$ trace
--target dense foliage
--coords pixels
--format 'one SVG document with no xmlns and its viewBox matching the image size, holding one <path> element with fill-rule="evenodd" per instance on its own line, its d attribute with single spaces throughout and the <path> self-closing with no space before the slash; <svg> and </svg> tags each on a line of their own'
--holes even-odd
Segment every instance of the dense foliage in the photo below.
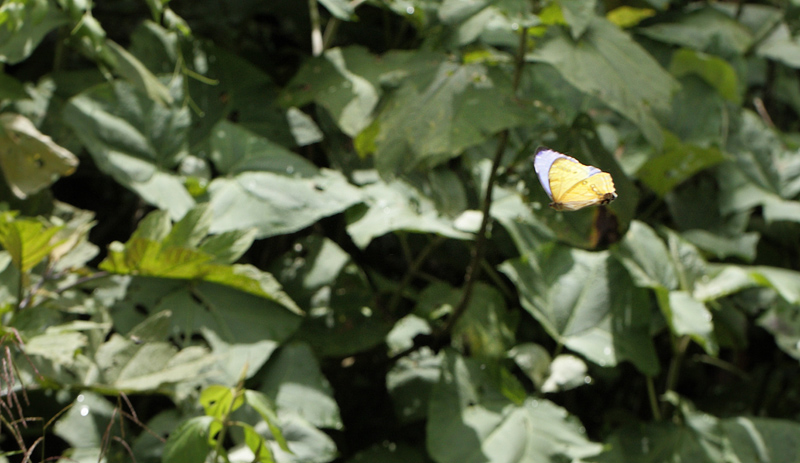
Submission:
<svg viewBox="0 0 800 463">
<path fill-rule="evenodd" d="M 0 201 L 0 300 L 3 352 L 0 356 L 0 461 L 217 462 L 662 462 L 797 461 L 800 450 L 800 8 L 798 2 L 690 2 L 674 0 L 223 0 L 4 0 L 0 8 Z M 531 156 L 543 144 L 612 174 L 619 198 L 607 206 L 554 212 L 534 172 Z"/>
</svg>

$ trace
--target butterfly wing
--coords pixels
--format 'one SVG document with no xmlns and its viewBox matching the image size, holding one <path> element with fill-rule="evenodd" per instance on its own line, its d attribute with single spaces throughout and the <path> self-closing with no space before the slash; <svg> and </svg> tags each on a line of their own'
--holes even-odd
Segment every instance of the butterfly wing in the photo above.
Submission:
<svg viewBox="0 0 800 463">
<path fill-rule="evenodd" d="M 617 197 L 611 176 L 595 167 L 585 165 L 571 157 L 547 148 L 538 149 L 534 158 L 534 166 L 541 184 L 554 203 L 550 205 L 557 210 L 577 210 L 591 205 L 606 204 Z"/>
<path fill-rule="evenodd" d="M 575 184 L 561 196 L 559 200 L 554 200 L 553 207 L 557 209 L 574 211 L 588 206 L 608 204 L 617 197 L 612 177 L 608 173 L 600 171 L 599 173 L 590 176 L 580 181 Z"/>
<path fill-rule="evenodd" d="M 23 199 L 50 185 L 60 177 L 73 173 L 78 163 L 78 159 L 69 151 L 53 142 L 51 138 L 39 132 L 32 122 L 23 116 L 11 113 L 2 113 L 0 117 L 0 167 L 11 190 L 18 197 Z"/>
</svg>

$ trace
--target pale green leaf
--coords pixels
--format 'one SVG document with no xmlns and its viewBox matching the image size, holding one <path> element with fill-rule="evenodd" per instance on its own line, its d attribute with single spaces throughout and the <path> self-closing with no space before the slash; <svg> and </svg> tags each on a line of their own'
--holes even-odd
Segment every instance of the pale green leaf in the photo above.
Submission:
<svg viewBox="0 0 800 463">
<path fill-rule="evenodd" d="M 135 191 L 147 202 L 170 212 L 170 216 L 175 219 L 182 217 L 194 204 L 181 179 L 173 170 L 187 153 L 187 133 L 190 121 L 190 111 L 188 107 L 174 108 L 165 106 L 152 100 L 129 84 L 122 82 L 114 82 L 93 87 L 69 100 L 63 111 L 64 118 L 90 153 L 98 167 L 123 185 Z M 179 78 L 172 87 L 173 91 L 180 92 Z M 175 94 L 175 100 L 182 100 L 181 96 Z"/>
<path fill-rule="evenodd" d="M 603 447 L 586 439 L 583 429 L 577 421 L 569 418 L 565 410 L 547 400 L 528 398 L 521 404 L 515 405 L 500 395 L 479 363 L 471 359 L 465 359 L 449 351 L 442 366 L 441 378 L 431 393 L 427 433 L 428 453 L 439 463 L 457 463 L 485 461 L 521 461 L 554 462 L 589 458 L 599 453 Z"/>
<path fill-rule="evenodd" d="M 45 10 L 43 16 L 41 10 L 37 10 L 42 6 L 41 2 L 28 1 L 23 3 L 24 11 L 18 18 L 20 22 L 16 24 L 0 24 L 0 63 L 15 64 L 29 57 L 47 34 L 59 27 L 66 25 L 69 21 L 68 15 L 54 4 L 48 2 L 44 3 Z"/>
<path fill-rule="evenodd" d="M 265 171 L 250 171 L 241 173 L 232 178 L 216 178 L 209 186 L 210 205 L 214 213 L 214 221 L 211 228 L 211 233 L 216 233 L 253 227 L 257 230 L 257 237 L 261 238 L 294 232 L 313 224 L 320 219 L 343 211 L 362 200 L 362 194 L 344 178 L 340 172 L 327 169 L 319 169 L 312 177 L 296 176 L 290 173 L 276 173 Z"/>
<path fill-rule="evenodd" d="M 354 12 L 354 6 L 347 0 L 319 0 L 319 3 L 323 5 L 335 18 L 346 21 L 353 20 Z"/>
<path fill-rule="evenodd" d="M 575 39 L 580 38 L 589 26 L 595 16 L 596 0 L 559 0 L 563 16 L 570 28 L 571 35 Z"/>
<path fill-rule="evenodd" d="M 432 233 L 456 239 L 471 239 L 473 235 L 456 229 L 451 219 L 442 215 L 430 198 L 403 180 L 394 180 L 389 182 L 377 181 L 361 188 L 368 208 L 364 211 L 357 208 L 348 212 L 348 232 L 357 246 L 364 248 L 374 239 L 390 232 L 403 230 L 424 233 Z"/>
<path fill-rule="evenodd" d="M 673 333 L 678 336 L 689 335 L 711 355 L 716 355 L 719 348 L 713 334 L 712 315 L 704 303 L 694 298 L 688 293 L 684 291 L 670 291 L 656 290 L 660 307 Z"/>
<path fill-rule="evenodd" d="M 659 370 L 653 346 L 648 334 L 649 313 L 641 311 L 641 307 L 646 305 L 646 293 L 635 287 L 623 268 L 611 258 L 607 252 L 594 253 L 557 246 L 552 249 L 545 248 L 536 256 L 508 261 L 501 265 L 500 269 L 516 286 L 520 294 L 522 306 L 536 318 L 553 338 L 599 365 L 609 366 L 628 359 L 642 371 L 652 375 Z"/>
<path fill-rule="evenodd" d="M 259 390 L 273 401 L 281 413 L 290 412 L 321 428 L 342 429 L 343 425 L 337 404 L 333 396 L 333 390 L 322 372 L 318 361 L 307 344 L 293 343 L 282 347 L 271 358 L 258 378 L 262 381 Z"/>
<path fill-rule="evenodd" d="M 678 289 L 678 279 L 674 265 L 669 255 L 666 245 L 650 227 L 640 221 L 633 221 L 627 233 L 615 250 L 615 255 L 628 270 L 638 286 L 653 288 Z"/>
</svg>

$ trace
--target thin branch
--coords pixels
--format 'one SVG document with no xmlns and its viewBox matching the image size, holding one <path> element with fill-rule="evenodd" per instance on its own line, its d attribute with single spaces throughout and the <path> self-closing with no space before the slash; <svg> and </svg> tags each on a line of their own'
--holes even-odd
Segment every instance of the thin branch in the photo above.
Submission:
<svg viewBox="0 0 800 463">
<path fill-rule="evenodd" d="M 661 412 L 658 405 L 658 398 L 656 393 L 655 388 L 653 377 L 647 375 L 645 379 L 646 381 L 647 389 L 650 407 L 655 421 L 661 421 L 662 417 Z"/>
<path fill-rule="evenodd" d="M 443 237 L 437 235 L 417 256 L 410 264 L 408 270 L 401 281 L 397 288 L 394 292 L 391 299 L 387 305 L 388 312 L 392 313 L 399 303 L 405 289 L 411 282 L 418 273 L 419 269 L 435 248 L 444 241 Z"/>
<path fill-rule="evenodd" d="M 458 303 L 442 329 L 437 333 L 436 338 L 441 340 L 449 335 L 457 322 L 463 314 L 468 306 L 475 283 L 480 273 L 480 264 L 484 257 L 488 234 L 491 221 L 490 210 L 494 185 L 499 167 L 508 142 L 509 130 L 505 128 L 500 134 L 486 186 L 482 208 L 482 220 L 475 245 L 472 250 L 470 263 L 468 265 L 464 279 L 465 286 Z M 520 83 L 527 42 L 527 28 L 523 28 L 520 35 L 520 40 L 516 56 L 512 91 L 515 96 Z"/>
<path fill-rule="evenodd" d="M 321 20 L 318 8 L 317 0 L 309 0 L 309 10 L 311 25 L 311 33 L 312 55 L 316 57 L 321 55 L 324 50 L 323 45 L 323 38 L 321 30 Z"/>
</svg>

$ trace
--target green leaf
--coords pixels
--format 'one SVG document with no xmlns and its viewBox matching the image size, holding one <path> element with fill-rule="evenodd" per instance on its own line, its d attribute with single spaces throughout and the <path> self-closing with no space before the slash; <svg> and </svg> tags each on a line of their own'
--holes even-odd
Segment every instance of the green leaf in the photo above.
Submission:
<svg viewBox="0 0 800 463">
<path fill-rule="evenodd" d="M 177 429 L 170 433 L 165 446 L 162 458 L 162 463 L 204 463 L 208 455 L 212 450 L 208 444 L 209 438 L 209 428 L 214 419 L 209 416 L 197 416 L 189 419 L 183 422 Z"/>
<path fill-rule="evenodd" d="M 213 417 L 216 420 L 223 420 L 231 413 L 242 406 L 245 403 L 244 394 L 237 394 L 236 388 L 222 386 L 220 385 L 210 385 L 203 390 L 199 399 L 201 405 L 204 409 L 207 416 Z"/>
<path fill-rule="evenodd" d="M 313 100 L 328 111 L 345 134 L 354 137 L 371 123 L 374 116 L 373 112 L 378 103 L 381 92 L 372 79 L 365 68 L 378 65 L 375 58 L 366 49 L 359 47 L 350 47 L 345 49 L 335 48 L 327 50 L 322 56 L 311 59 L 301 68 L 288 85 L 288 90 L 283 95 L 282 101 L 287 105 L 300 106 Z"/>
<path fill-rule="evenodd" d="M 224 341 L 219 333 L 208 327 L 202 325 L 199 330 L 211 349 L 212 353 L 216 360 L 217 366 L 216 371 L 208 376 L 208 381 L 218 384 L 232 386 L 239 384 L 242 378 L 249 379 L 260 370 L 278 347 L 278 343 L 274 340 L 266 339 L 258 341 L 238 339 L 230 341 Z"/>
<path fill-rule="evenodd" d="M 165 386 L 202 377 L 202 373 L 214 363 L 207 349 L 198 346 L 185 348 L 180 351 L 168 342 L 154 342 L 139 344 L 114 333 L 108 341 L 97 348 L 95 359 L 100 372 L 100 377 L 97 381 L 98 385 L 112 388 L 123 391 L 150 391 Z"/>
<path fill-rule="evenodd" d="M 673 262 L 664 243 L 652 229 L 642 222 L 634 221 L 623 239 L 614 250 L 614 254 L 627 269 L 637 286 L 653 288 L 678 289 L 678 280 Z"/>
<path fill-rule="evenodd" d="M 189 107 L 176 108 L 166 107 L 124 82 L 114 82 L 93 87 L 69 100 L 63 111 L 64 120 L 72 129 L 90 153 L 98 167 L 121 184 L 133 190 L 149 203 L 168 211 L 173 218 L 180 218 L 194 205 L 194 201 L 187 191 L 180 176 L 172 171 L 187 153 L 186 137 L 190 121 Z M 180 79 L 176 79 L 172 87 L 173 91 L 180 89 Z M 182 96 L 175 95 L 176 102 L 182 100 Z"/>
<path fill-rule="evenodd" d="M 361 193 L 337 171 L 318 168 L 304 159 L 256 135 L 228 122 L 222 122 L 214 130 L 212 141 L 212 159 L 217 167 L 230 176 L 215 178 L 208 187 L 209 202 L 214 218 L 210 229 L 214 233 L 251 228 L 257 229 L 257 237 L 266 237 L 294 232 L 306 227 L 323 218 L 343 211 L 361 200 Z"/>
<path fill-rule="evenodd" d="M 647 305 L 645 293 L 634 286 L 623 268 L 610 258 L 609 252 L 593 253 L 556 245 L 551 248 L 543 248 L 539 255 L 505 262 L 499 269 L 517 286 L 523 307 L 535 317 L 555 340 L 601 366 L 615 365 L 620 361 L 629 360 L 645 373 L 651 375 L 658 371 L 658 365 L 649 335 L 649 313 L 641 309 Z"/>
<path fill-rule="evenodd" d="M 756 54 L 762 57 L 778 61 L 788 66 L 796 69 L 800 67 L 800 38 L 792 37 L 789 27 L 785 24 L 779 24 L 756 48 Z"/>
<path fill-rule="evenodd" d="M 362 200 L 361 194 L 356 188 L 349 184 L 342 174 L 336 171 L 321 168 L 315 176 L 304 178 L 285 173 L 250 171 L 239 174 L 232 178 L 216 178 L 209 186 L 210 205 L 215 214 L 211 232 L 216 233 L 252 227 L 257 230 L 257 237 L 261 238 L 294 232 L 313 224 L 320 219 L 341 212 Z"/>
<path fill-rule="evenodd" d="M 552 359 L 550 354 L 543 346 L 533 343 L 520 343 L 513 347 L 509 352 L 509 357 L 513 359 L 515 363 L 533 383 L 537 389 L 541 388 L 550 371 L 550 366 Z"/>
<path fill-rule="evenodd" d="M 274 406 L 270 401 L 267 396 L 257 391 L 249 390 L 245 390 L 244 396 L 247 404 L 257 412 L 266 423 L 274 440 L 277 442 L 281 449 L 288 452 L 290 451 L 283 435 L 277 426 L 278 418 Z"/>
<path fill-rule="evenodd" d="M 38 264 L 59 244 L 54 238 L 62 227 L 49 226 L 45 228 L 45 223 L 29 219 L 15 219 L 5 212 L 0 218 L 0 243 L 10 255 L 13 263 L 21 273 L 29 272 Z"/>
<path fill-rule="evenodd" d="M 713 334 L 712 315 L 703 303 L 684 291 L 671 291 L 657 290 L 656 293 L 660 307 L 673 334 L 680 336 L 688 335 L 699 344 L 711 355 L 716 355 L 718 351 L 718 346 Z"/>
<path fill-rule="evenodd" d="M 151 100 L 163 105 L 168 105 L 173 103 L 173 98 L 168 88 L 163 84 L 133 55 L 112 40 L 106 40 L 106 46 L 110 52 L 110 56 L 113 57 L 113 66 L 116 72 L 130 82 L 135 87 L 139 89 L 149 96 Z"/>
<path fill-rule="evenodd" d="M 751 33 L 746 27 L 732 17 L 711 6 L 706 6 L 678 14 L 676 19 L 670 22 L 662 22 L 638 29 L 637 32 L 651 39 L 700 51 L 727 56 L 738 56 L 744 54 L 753 41 Z"/>
<path fill-rule="evenodd" d="M 66 441 L 74 449 L 95 449 L 99 451 L 103 441 L 103 436 L 107 432 L 109 421 L 113 419 L 116 411 L 111 403 L 101 395 L 90 391 L 83 391 L 76 395 L 71 407 L 56 422 L 54 428 L 55 434 Z"/>
<path fill-rule="evenodd" d="M 657 62 L 626 34 L 604 19 L 596 17 L 590 24 L 580 41 L 576 41 L 551 26 L 555 33 L 528 56 L 529 60 L 546 63 L 557 69 L 564 79 L 579 90 L 595 97 L 634 123 L 650 143 L 659 148 L 663 143 L 661 129 L 653 114 L 653 110 L 660 110 L 668 108 L 671 95 L 677 85 L 673 78 L 660 67 Z"/>
<path fill-rule="evenodd" d="M 690 74 L 694 74 L 699 76 L 716 90 L 723 97 L 736 104 L 741 104 L 742 96 L 742 91 L 737 74 L 731 65 L 725 60 L 700 52 L 685 48 L 677 51 L 673 54 L 669 70 L 677 78 Z"/>
<path fill-rule="evenodd" d="M 351 3 L 346 0 L 319 0 L 320 3 L 335 17 L 342 20 L 347 21 L 353 20 L 354 16 L 354 8 Z"/>
<path fill-rule="evenodd" d="M 71 175 L 75 170 L 79 161 L 70 151 L 53 142 L 50 137 L 41 133 L 30 120 L 20 115 L 12 113 L 2 113 L 0 117 L 0 146 L 4 147 L 0 155 L 0 165 L 7 183 L 17 197 L 23 199 L 49 186 L 61 177 Z"/>
<path fill-rule="evenodd" d="M 526 461 L 549 462 L 587 458 L 598 454 L 603 447 L 587 440 L 579 423 L 569 417 L 565 410 L 546 400 L 529 398 L 519 405 L 512 404 L 500 394 L 478 362 L 460 357 L 447 350 L 442 368 L 440 382 L 434 387 L 430 400 L 430 409 L 427 427 L 427 440 L 428 452 L 435 461 L 442 463 L 453 463 L 469 461 Z"/>
<path fill-rule="evenodd" d="M 386 387 L 392 399 L 392 404 L 397 417 L 404 424 L 418 423 L 428 417 L 429 399 L 433 388 L 439 380 L 443 357 L 442 353 L 436 354 L 428 349 L 422 349 L 409 355 L 398 359 L 386 376 Z"/>
<path fill-rule="evenodd" d="M 194 55 L 186 61 L 192 62 L 192 71 L 201 75 L 203 79 L 188 79 L 189 94 L 204 116 L 194 119 L 188 136 L 190 145 L 194 149 L 201 145 L 221 120 L 234 120 L 248 130 L 283 146 L 293 146 L 297 142 L 293 137 L 285 109 L 280 108 L 278 100 L 278 89 L 268 74 L 251 62 L 224 49 L 210 44 L 193 44 Z"/>
<path fill-rule="evenodd" d="M 210 138 L 210 145 L 211 151 L 209 157 L 221 174 L 233 176 L 237 174 L 254 171 L 269 172 L 286 175 L 290 177 L 303 178 L 313 177 L 319 170 L 313 163 L 277 144 L 244 128 L 243 126 L 226 121 L 220 121 L 213 129 Z"/>
<path fill-rule="evenodd" d="M 212 256 L 199 250 L 170 244 L 175 243 L 193 244 L 207 231 L 207 208 L 203 207 L 192 211 L 172 228 L 165 211 L 155 211 L 144 218 L 128 242 L 124 244 L 115 242 L 110 245 L 108 256 L 99 266 L 103 270 L 119 274 L 123 274 L 192 280 L 199 280 L 231 287 L 258 297 L 269 299 L 296 313 L 302 312 L 297 306 L 282 290 L 279 284 L 271 275 L 246 264 L 225 265 L 212 262 Z"/>
<path fill-rule="evenodd" d="M 570 31 L 573 39 L 579 39 L 590 25 L 595 16 L 596 0 L 558 0 L 565 20 L 570 27 Z"/>
<path fill-rule="evenodd" d="M 561 354 L 553 359 L 549 366 L 549 375 L 541 386 L 541 391 L 547 393 L 570 390 L 587 384 L 590 378 L 587 374 L 587 366 L 581 359 L 575 356 L 567 354 Z"/>
<path fill-rule="evenodd" d="M 800 360 L 800 308 L 796 305 L 789 304 L 780 300 L 778 303 L 772 304 L 757 320 L 757 324 L 772 334 L 778 347 L 789 355 Z"/>
<path fill-rule="evenodd" d="M 624 461 L 650 462 L 675 461 L 687 461 L 707 463 L 716 463 L 724 461 L 791 461 L 798 452 L 797 442 L 792 438 L 800 429 L 797 423 L 784 420 L 740 416 L 724 419 L 719 419 L 709 414 L 695 411 L 683 405 L 683 424 L 660 422 L 624 426 L 613 433 L 606 443 L 609 450 L 593 461 L 608 463 Z"/>
<path fill-rule="evenodd" d="M 30 98 L 30 96 L 21 82 L 12 76 L 5 73 L 0 73 L 0 99 L 9 100 L 22 100 Z"/>
<path fill-rule="evenodd" d="M 684 238 L 696 246 L 720 259 L 732 256 L 738 257 L 748 262 L 752 262 L 756 257 L 756 249 L 760 238 L 760 234 L 755 232 L 745 233 L 735 236 L 725 236 L 701 229 L 685 230 L 681 234 Z"/>
<path fill-rule="evenodd" d="M 431 168 L 459 155 L 465 148 L 482 143 L 494 134 L 504 129 L 543 120 L 543 114 L 541 110 L 512 99 L 511 84 L 506 76 L 478 64 L 460 65 L 443 59 L 437 71 L 408 77 L 388 100 L 373 123 L 377 126 L 374 140 L 376 165 L 381 174 L 392 175 L 401 172 L 408 172 L 416 168 Z"/>
<path fill-rule="evenodd" d="M 456 239 L 471 239 L 473 235 L 456 229 L 453 220 L 442 215 L 437 209 L 436 205 L 429 197 L 407 182 L 398 179 L 387 182 L 378 180 L 361 188 L 368 209 L 358 208 L 348 211 L 348 232 L 357 246 L 364 248 L 374 239 L 394 231 L 408 231 L 422 233 L 431 233 Z"/>
<path fill-rule="evenodd" d="M 266 441 L 253 427 L 245 423 L 241 423 L 237 425 L 243 430 L 245 444 L 253 454 L 253 461 L 263 463 L 272 463 L 275 461 Z"/>
<path fill-rule="evenodd" d="M 263 380 L 259 390 L 275 403 L 281 413 L 290 412 L 303 418 L 318 428 L 342 429 L 343 425 L 337 404 L 333 397 L 333 390 L 320 369 L 320 364 L 307 344 L 294 343 L 282 347 L 271 358 L 257 379 Z"/>
<path fill-rule="evenodd" d="M 622 28 L 630 28 L 635 26 L 645 19 L 653 16 L 656 14 L 655 10 L 648 8 L 637 8 L 623 5 L 613 9 L 606 14 L 606 18 L 612 23 Z"/>
<path fill-rule="evenodd" d="M 728 135 L 729 102 L 725 101 L 720 94 L 706 81 L 696 74 L 690 74 L 678 79 L 682 88 L 674 95 L 670 112 L 664 122 L 666 129 L 680 139 L 675 141 L 706 150 L 711 150 L 726 143 Z"/>
<path fill-rule="evenodd" d="M 0 62 L 7 63 L 12 65 L 22 61 L 32 54 L 38 45 L 48 33 L 57 28 L 67 24 L 69 20 L 68 16 L 53 3 L 28 1 L 20 3 L 25 6 L 13 24 L 0 24 Z M 40 10 L 43 6 L 44 11 Z"/>
</svg>

